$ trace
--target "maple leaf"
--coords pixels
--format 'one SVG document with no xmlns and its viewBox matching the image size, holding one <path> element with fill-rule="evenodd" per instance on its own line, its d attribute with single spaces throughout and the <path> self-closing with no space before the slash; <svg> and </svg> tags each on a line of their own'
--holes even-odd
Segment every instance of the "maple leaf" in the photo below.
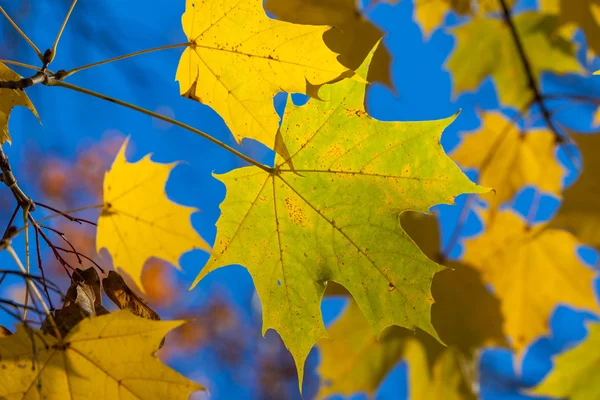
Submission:
<svg viewBox="0 0 600 400">
<path fill-rule="evenodd" d="M 576 2 L 565 0 L 540 0 L 540 10 L 549 13 L 557 14 L 559 23 L 566 26 L 575 26 L 581 28 L 585 34 L 588 47 L 597 55 L 600 54 L 600 0 L 581 0 Z"/>
<path fill-rule="evenodd" d="M 323 37 L 325 44 L 334 52 L 340 54 L 338 61 L 350 70 L 354 70 L 358 68 L 371 50 L 382 37 L 383 33 L 380 29 L 362 15 L 355 0 L 265 0 L 265 9 L 273 13 L 277 18 L 294 23 L 314 25 L 326 25 L 333 26 L 340 29 L 332 29 L 326 32 Z M 381 45 L 376 50 L 366 79 L 370 82 L 380 82 L 393 88 L 390 73 L 391 57 L 385 46 Z M 370 3 L 377 3 L 381 0 L 375 0 Z M 398 2 L 392 0 L 387 3 Z"/>
<path fill-rule="evenodd" d="M 532 339 L 548 333 L 548 320 L 555 307 L 563 303 L 576 308 L 592 310 L 598 310 L 593 287 L 595 273 L 578 258 L 576 251 L 580 244 L 574 236 L 563 230 L 547 229 L 543 226 L 528 227 L 525 221 L 511 210 L 503 210 L 495 214 L 482 235 L 464 242 L 465 252 L 463 260 L 481 272 L 483 280 L 492 285 L 495 293 L 500 300 L 505 322 L 504 331 L 512 340 L 512 345 L 519 353 Z M 484 220 L 488 219 L 486 211 L 477 210 Z"/>
<path fill-rule="evenodd" d="M 336 59 L 337 55 L 326 46 L 322 37 L 328 26 L 305 26 L 269 19 L 262 8 L 262 0 L 186 0 L 186 11 L 182 17 L 182 25 L 190 44 L 181 57 L 176 77 L 180 84 L 180 91 L 182 95 L 208 105 L 218 112 L 239 142 L 244 138 L 251 138 L 261 142 L 270 148 L 274 147 L 279 120 L 273 105 L 273 96 L 281 91 L 311 94 L 310 85 L 319 85 L 337 78 L 347 71 Z"/>
<path fill-rule="evenodd" d="M 0 398 L 42 398 L 52 400 L 69 398 L 74 400 L 94 398 L 99 399 L 133 398 L 142 399 L 187 399 L 192 392 L 205 389 L 162 364 L 154 354 L 158 348 L 158 344 L 167 332 L 183 324 L 183 321 L 153 321 L 134 316 L 126 311 L 118 311 L 107 315 L 85 319 L 75 326 L 69 334 L 61 340 L 54 337 L 19 326 L 16 333 L 0 340 L 0 367 L 4 378 L 0 387 Z"/>
<path fill-rule="evenodd" d="M 480 0 L 476 1 L 470 0 L 414 0 L 414 20 L 419 23 L 423 31 L 423 34 L 427 39 L 437 27 L 443 24 L 445 18 L 451 11 L 461 16 L 472 15 L 481 15 L 501 11 L 501 8 L 498 0 Z M 516 0 L 506 0 L 508 8 L 512 6 Z"/>
<path fill-rule="evenodd" d="M 600 248 L 600 238 L 597 233 L 600 226 L 600 206 L 597 200 L 600 195 L 600 188 L 598 184 L 598 174 L 600 174 L 600 160 L 597 153 L 600 146 L 600 138 L 596 135 L 574 134 L 570 136 L 577 145 L 581 154 L 581 159 L 583 170 L 575 183 L 564 192 L 563 201 L 556 216 L 550 222 L 550 227 L 565 229 L 573 233 L 585 244 Z"/>
<path fill-rule="evenodd" d="M 463 137 L 463 141 L 451 156 L 456 162 L 464 168 L 475 168 L 480 170 L 479 183 L 484 186 L 494 188 L 496 191 L 483 195 L 492 209 L 496 209 L 503 203 L 512 199 L 525 185 L 535 185 L 541 190 L 560 197 L 563 175 L 566 173 L 555 157 L 556 143 L 554 134 L 547 129 L 533 129 L 523 132 L 508 119 L 499 112 L 487 112 L 482 114 L 482 124 L 480 129 L 476 132 Z"/>
<path fill-rule="evenodd" d="M 406 347 L 405 356 L 408 363 L 409 398 L 412 400 L 427 400 L 431 399 L 460 400 L 475 399 L 474 395 L 466 389 L 466 383 L 463 376 L 458 353 L 453 349 L 444 350 L 437 358 L 431 367 L 426 348 L 420 341 L 413 339 L 409 339 Z"/>
<path fill-rule="evenodd" d="M 8 122 L 13 108 L 17 106 L 22 106 L 28 108 L 39 120 L 39 116 L 35 108 L 30 100 L 23 90 L 0 88 L 0 146 L 6 142 L 11 143 L 11 138 L 8 129 Z M 4 64 L 0 62 L 0 81 L 16 81 L 23 78 Z"/>
<path fill-rule="evenodd" d="M 454 84 L 453 95 L 466 91 L 474 91 L 488 77 L 493 77 L 499 101 L 503 105 L 520 109 L 527 104 L 533 96 L 515 44 L 508 27 L 502 20 L 489 18 L 476 18 L 451 30 L 456 38 L 456 45 L 445 66 L 453 76 Z M 576 48 L 573 43 L 560 36 L 554 34 L 558 28 L 557 17 L 536 12 L 527 12 L 514 16 L 513 21 L 527 55 L 535 79 L 539 79 L 543 71 L 560 74 L 571 73 L 582 73 L 583 69 L 576 59 L 575 52 Z M 478 53 L 476 59 L 471 56 Z"/>
<path fill-rule="evenodd" d="M 335 321 L 328 330 L 329 338 L 322 340 L 319 344 L 321 362 L 318 368 L 318 372 L 321 379 L 321 385 L 317 398 L 324 398 L 334 394 L 349 396 L 362 391 L 372 396 L 387 374 L 402 358 L 404 353 L 407 339 L 413 337 L 413 333 L 406 329 L 394 326 L 388 328 L 377 338 L 357 304 L 351 300 L 340 318 Z"/>
<path fill-rule="evenodd" d="M 161 164 L 153 162 L 148 155 L 136 163 L 128 163 L 125 156 L 128 139 L 122 146 L 110 170 L 104 176 L 104 203 L 98 223 L 96 246 L 98 251 L 105 247 L 111 254 L 115 268 L 119 267 L 130 275 L 133 280 L 142 291 L 141 275 L 144 264 L 151 257 L 161 258 L 179 268 L 179 258 L 183 253 L 196 249 L 210 250 L 210 248 L 192 227 L 190 217 L 197 209 L 177 204 L 169 200 L 164 191 L 165 185 L 169 175 L 175 164 Z"/>
<path fill-rule="evenodd" d="M 554 358 L 554 367 L 539 385 L 533 390 L 533 394 L 573 400 L 587 400 L 600 398 L 600 388 L 597 377 L 597 367 L 600 362 L 600 354 L 597 349 L 600 348 L 600 324 L 596 323 L 591 323 L 587 325 L 588 331 L 588 335 L 585 340 L 573 348 L 559 355 Z"/>
<path fill-rule="evenodd" d="M 430 288 L 432 276 L 442 268 L 424 256 L 398 225 L 398 215 L 405 210 L 428 211 L 433 204 L 451 203 L 456 195 L 466 192 L 483 192 L 487 190 L 473 184 L 445 154 L 439 142 L 442 130 L 454 119 L 422 122 L 381 122 L 370 117 L 364 109 L 366 83 L 352 78 L 322 87 L 319 94 L 328 101 L 309 101 L 306 106 L 298 107 L 289 101 L 280 133 L 291 155 L 288 160 L 277 155 L 274 170 L 268 171 L 255 167 L 241 168 L 217 177 L 226 185 L 227 195 L 221 206 L 222 213 L 218 222 L 214 252 L 193 285 L 216 268 L 239 263 L 250 271 L 263 306 L 263 332 L 272 327 L 278 332 L 295 359 L 301 383 L 305 358 L 314 344 L 326 334 L 319 305 L 328 280 L 335 281 L 348 289 L 378 333 L 391 324 L 412 328 L 418 327 L 435 336 L 430 320 L 431 295 Z M 364 79 L 370 57 L 357 72 Z M 293 158 L 295 171 L 286 167 Z"/>
<path fill-rule="evenodd" d="M 378 339 L 355 302 L 351 300 L 343 315 L 328 328 L 329 339 L 320 340 L 321 360 L 319 371 L 322 380 L 319 397 L 324 397 L 335 393 L 347 395 L 357 392 L 373 394 L 383 379 L 399 360 L 407 356 L 409 343 L 416 338 L 424 346 L 431 360 L 436 361 L 445 351 L 441 344 L 419 331 L 416 335 L 406 329 L 395 327 L 387 328 Z M 459 351 L 464 360 L 471 360 L 476 349 L 485 346 L 506 346 L 501 327 L 502 318 L 498 300 L 487 291 L 477 271 L 459 263 L 446 261 L 445 265 L 454 269 L 447 269 L 436 274 L 433 279 L 432 292 L 435 302 L 432 308 L 432 324 L 442 340 L 450 347 L 452 352 Z M 402 227 L 419 246 L 429 258 L 436 260 L 439 254 L 439 235 L 437 217 L 409 212 L 401 216 Z M 431 369 L 420 368 L 412 372 L 411 379 L 417 382 L 429 382 L 432 375 L 436 375 L 435 367 L 431 364 Z M 331 292 L 329 285 L 327 294 L 348 295 L 346 291 Z"/>
</svg>

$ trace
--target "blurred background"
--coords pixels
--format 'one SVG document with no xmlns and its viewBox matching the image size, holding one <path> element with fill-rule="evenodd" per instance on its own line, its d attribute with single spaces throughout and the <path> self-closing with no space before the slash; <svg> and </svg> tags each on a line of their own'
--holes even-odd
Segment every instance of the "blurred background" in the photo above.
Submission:
<svg viewBox="0 0 600 400">
<path fill-rule="evenodd" d="M 27 91 L 41 118 L 42 124 L 25 108 L 15 108 L 10 119 L 12 146 L 5 146 L 21 188 L 34 199 L 64 210 L 101 203 L 103 177 L 126 136 L 132 137 L 127 155 L 132 162 L 151 152 L 156 162 L 185 161 L 175 168 L 167 185 L 167 195 L 174 201 L 200 209 L 193 217 L 193 225 L 210 244 L 215 238 L 220 203 L 225 197 L 225 187 L 211 176 L 245 165 L 242 161 L 194 134 L 119 106 L 61 88 L 36 85 Z M 199 251 L 185 254 L 182 259 L 183 273 L 156 259 L 147 263 L 143 276 L 149 303 L 165 319 L 194 318 L 192 322 L 171 333 L 159 355 L 167 364 L 208 388 L 213 399 L 300 399 L 294 362 L 276 333 L 270 331 L 262 339 L 260 304 L 248 272 L 238 265 L 220 269 L 206 277 L 192 292 L 187 290 L 208 257 Z M 377 84 L 369 88 L 367 100 L 368 111 L 376 119 L 402 121 L 440 119 L 462 110 L 457 120 L 444 132 L 442 143 L 448 153 L 459 143 L 459 132 L 476 130 L 480 125 L 479 110 L 499 109 L 495 86 L 488 80 L 478 91 L 452 98 L 452 78 L 443 66 L 455 43 L 446 29 L 438 29 L 426 40 L 412 17 L 412 0 L 402 0 L 395 4 L 363 2 L 364 16 L 385 32 L 384 44 L 392 55 L 392 81 L 396 90 Z M 94 2 L 79 1 L 62 38 L 52 69 L 70 69 L 89 63 L 148 48 L 187 41 L 179 22 L 186 5 L 184 1 L 103 0 Z M 171 49 L 101 66 L 74 75 L 69 82 L 186 122 L 262 162 L 269 163 L 274 155 L 258 143 L 246 141 L 239 147 L 220 117 L 208 107 L 179 96 L 179 85 L 173 80 L 182 49 Z M 552 336 L 533 343 L 518 369 L 509 350 L 486 349 L 480 359 L 480 391 L 483 399 L 527 399 L 520 391 L 538 382 L 551 367 L 550 357 L 584 337 L 584 322 L 595 317 L 560 306 L 552 317 Z M 20 0 L 1 4 L 42 51 L 51 46 L 72 0 Z M 0 58 L 39 66 L 37 56 L 4 19 L 0 19 Z M 533 198 L 541 204 L 531 222 L 544 221 L 554 214 L 560 202 L 529 187 L 517 195 L 512 206 L 525 216 Z M 83 254 L 95 255 L 95 231 L 90 227 L 56 219 L 51 226 L 64 233 Z M 377 399 L 407 399 L 407 366 L 401 362 L 388 375 L 376 394 Z M 559 77 L 543 76 L 542 89 L 588 93 L 600 92 L 600 84 L 569 75 Z M 565 124 L 581 130 L 591 130 L 593 109 L 581 103 L 555 115 Z M 304 399 L 314 398 L 319 385 L 318 375 L 319 351 L 313 348 L 306 365 Z M 443 244 L 448 242 L 464 199 L 458 198 L 458 206 L 439 208 Z M 65 290 L 69 279 L 44 245 L 46 273 Z M 20 300 L 24 298 L 23 281 L 8 276 L 0 287 L 0 296 Z M 345 307 L 344 299 L 327 297 L 322 307 L 326 323 L 333 321 Z M 600 61 L 587 59 L 585 39 L 579 32 L 575 38 L 579 46 L 581 64 L 591 71 L 600 69 Z M 0 218 L 7 222 L 16 205 L 6 188 L 0 198 Z M 482 228 L 475 215 L 470 215 L 461 234 L 473 236 Z M 584 247 L 580 253 L 591 266 L 596 264 L 596 253 Z M 536 1 L 519 1 L 515 13 L 536 7 Z M 446 28 L 461 23 L 461 17 L 450 13 L 445 20 Z M 286 95 L 277 95 L 274 100 L 279 113 L 285 108 Z M 110 268 L 109 254 L 93 257 L 100 265 Z M 0 324 L 13 328 L 14 320 L 0 312 Z M 460 240 L 449 253 L 453 257 L 461 257 Z M 575 170 L 565 177 L 565 186 L 577 179 Z M 0 259 L 7 267 L 12 261 L 2 251 Z M 91 210 L 81 215 L 93 220 L 98 216 Z M 31 71 L 15 67 L 20 74 L 28 77 Z M 24 248 L 21 236 L 15 242 L 16 248 Z"/>
</svg>

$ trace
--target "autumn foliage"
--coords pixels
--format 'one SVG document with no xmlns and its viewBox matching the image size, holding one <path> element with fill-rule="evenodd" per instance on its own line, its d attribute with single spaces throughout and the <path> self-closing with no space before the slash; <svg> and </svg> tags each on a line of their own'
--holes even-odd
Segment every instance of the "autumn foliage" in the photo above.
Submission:
<svg viewBox="0 0 600 400">
<path fill-rule="evenodd" d="M 595 283 L 597 273 L 581 255 L 582 246 L 599 247 L 600 224 L 598 138 L 560 119 L 561 108 L 584 105 L 590 131 L 598 123 L 600 99 L 587 94 L 548 90 L 544 77 L 575 77 L 593 85 L 592 61 L 600 50 L 600 3 L 594 1 L 540 0 L 534 8 L 509 0 L 412 0 L 413 18 L 426 42 L 440 28 L 453 36 L 455 46 L 443 65 L 451 76 L 453 97 L 476 92 L 491 81 L 498 102 L 495 108 L 475 106 L 479 127 L 459 132 L 459 142 L 447 155 L 441 137 L 460 116 L 460 110 L 441 119 L 414 122 L 377 120 L 367 105 L 367 92 L 376 84 L 402 94 L 393 84 L 390 61 L 398 55 L 385 43 L 386 32 L 368 19 L 370 10 L 398 6 L 395 0 L 187 0 L 181 23 L 186 42 L 144 50 L 68 70 L 55 60 L 63 30 L 79 5 L 73 1 L 52 48 L 42 53 L 0 5 L 6 20 L 39 56 L 39 66 L 4 59 L 0 64 L 0 144 L 11 143 L 8 120 L 14 106 L 26 107 L 43 122 L 27 94 L 32 86 L 63 89 L 110 102 L 188 131 L 239 159 L 241 167 L 212 176 L 225 187 L 214 239 L 200 236 L 191 221 L 198 209 L 174 202 L 165 189 L 178 160 L 161 164 L 149 154 L 137 161 L 129 160 L 137 139 L 115 134 L 85 148 L 69 161 L 40 152 L 28 164 L 17 167 L 0 151 L 6 225 L 0 247 L 14 266 L 0 268 L 0 286 L 7 276 L 20 276 L 20 295 L 0 299 L 0 309 L 17 324 L 16 330 L 0 325 L 0 399 L 126 398 L 181 399 L 207 392 L 206 386 L 166 365 L 171 357 L 185 357 L 199 348 L 209 348 L 236 371 L 256 368 L 261 398 L 284 398 L 302 393 L 307 357 L 316 346 L 319 354 L 317 399 L 334 395 L 375 394 L 387 374 L 403 359 L 408 365 L 409 399 L 483 399 L 480 389 L 481 355 L 493 347 L 510 350 L 517 371 L 533 343 L 552 334 L 550 322 L 559 305 L 599 315 Z M 71 83 L 71 76 L 95 67 L 144 54 L 179 48 L 181 55 L 174 76 L 182 96 L 209 107 L 220 116 L 238 145 L 230 146 L 216 136 L 173 118 Z M 523 393 L 579 400 L 600 399 L 600 388 L 594 372 L 600 358 L 600 330 L 597 322 L 588 322 L 588 336 L 555 357 L 552 370 Z M 263 318 L 247 322 L 224 297 L 215 296 L 200 309 L 186 306 L 187 289 L 196 292 L 217 269 L 241 264 L 251 276 L 257 297 L 247 299 Z M 207 260 L 190 287 L 181 287 L 176 277 L 188 267 L 181 257 L 195 249 L 205 253 Z M 326 327 L 321 304 L 336 298 L 347 302 L 339 316 Z M 266 164 L 246 152 L 249 138 L 267 147 L 272 161 Z M 543 198 L 560 199 L 561 206 L 552 218 L 537 219 Z M 283 115 L 277 113 L 273 98 L 280 92 L 288 93 Z M 32 182 L 42 196 L 29 197 L 21 181 Z M 525 208 L 516 205 L 525 190 L 534 192 Z M 476 235 L 463 232 L 469 220 L 482 227 Z M 306 105 L 295 104 L 290 94 L 306 95 Z M 576 182 L 566 189 L 567 175 L 578 174 Z M 163 319 L 161 310 L 169 309 L 175 320 Z M 30 69 L 25 79 L 11 68 Z M 455 210 L 453 219 L 443 217 L 450 207 Z M 255 365 L 244 364 L 248 352 Z"/>
</svg>

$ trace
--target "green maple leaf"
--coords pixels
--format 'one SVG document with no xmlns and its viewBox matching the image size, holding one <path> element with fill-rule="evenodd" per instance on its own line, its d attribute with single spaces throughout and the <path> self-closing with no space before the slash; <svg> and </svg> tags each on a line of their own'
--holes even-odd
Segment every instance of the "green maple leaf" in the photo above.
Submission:
<svg viewBox="0 0 600 400">
<path fill-rule="evenodd" d="M 227 186 L 227 195 L 221 206 L 222 214 L 217 224 L 217 234 L 213 254 L 193 285 L 213 270 L 227 265 L 242 264 L 250 271 L 263 306 L 263 332 L 272 327 L 279 333 L 295 359 L 301 386 L 304 361 L 309 351 L 319 339 L 327 336 L 321 316 L 320 303 L 328 281 L 335 281 L 348 289 L 371 325 L 379 333 L 392 324 L 414 329 L 419 328 L 437 337 L 430 318 L 432 299 L 430 288 L 433 275 L 443 268 L 424 255 L 400 226 L 398 215 L 405 210 L 426 211 L 435 204 L 452 203 L 455 196 L 465 192 L 480 193 L 486 190 L 473 184 L 445 154 L 440 144 L 441 132 L 454 118 L 422 122 L 383 122 L 371 118 L 364 110 L 368 58 L 356 72 L 362 78 L 348 79 L 321 88 L 319 96 L 327 101 L 310 100 L 306 106 L 294 106 L 289 100 L 280 133 L 289 153 L 287 160 L 278 155 L 271 173 L 256 167 L 241 168 L 217 177 Z"/>
<path fill-rule="evenodd" d="M 477 17 L 464 24 L 452 29 L 456 41 L 456 45 L 447 62 L 446 67 L 453 76 L 454 86 L 454 96 L 462 92 L 476 90 L 488 76 L 493 78 L 500 104 L 521 109 L 533 96 L 516 46 L 508 26 L 500 19 Z M 557 17 L 536 12 L 525 12 L 514 17 L 514 25 L 521 39 L 524 50 L 528 56 L 534 78 L 538 81 L 544 71 L 559 74 L 584 72 L 576 57 L 576 45 L 557 34 L 559 26 Z"/>
</svg>

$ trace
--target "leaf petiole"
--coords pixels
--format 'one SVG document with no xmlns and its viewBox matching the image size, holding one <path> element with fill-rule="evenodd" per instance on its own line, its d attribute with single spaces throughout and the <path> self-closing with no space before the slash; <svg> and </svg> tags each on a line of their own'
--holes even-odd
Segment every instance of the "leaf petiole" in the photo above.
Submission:
<svg viewBox="0 0 600 400">
<path fill-rule="evenodd" d="M 61 80 L 78 72 L 101 65 L 107 64 L 113 62 L 129 58 L 144 54 L 175 48 L 185 47 L 189 45 L 189 43 L 181 43 L 170 45 L 161 46 L 135 52 L 112 58 L 81 66 L 67 71 L 59 71 L 56 78 Z"/>
<path fill-rule="evenodd" d="M 45 84 L 48 86 L 56 86 L 65 88 L 117 104 L 172 124 L 194 133 L 206 139 L 240 158 L 245 161 L 269 173 L 273 173 L 273 169 L 256 161 L 206 133 L 174 119 L 165 116 L 120 100 L 74 85 L 55 79 L 49 79 Z"/>
<path fill-rule="evenodd" d="M 40 61 L 44 62 L 44 56 L 38 48 L 29 38 L 19 27 L 10 17 L 3 8 L 4 7 L 0 6 L 0 11 L 6 18 L 13 27 L 28 43 L 34 50 L 40 60 Z"/>
<path fill-rule="evenodd" d="M 57 35 L 51 51 L 46 61 L 49 63 L 53 61 L 56 54 L 57 47 L 60 39 L 68 21 L 75 6 L 78 0 L 73 0 L 73 1 L 69 10 Z"/>
</svg>

